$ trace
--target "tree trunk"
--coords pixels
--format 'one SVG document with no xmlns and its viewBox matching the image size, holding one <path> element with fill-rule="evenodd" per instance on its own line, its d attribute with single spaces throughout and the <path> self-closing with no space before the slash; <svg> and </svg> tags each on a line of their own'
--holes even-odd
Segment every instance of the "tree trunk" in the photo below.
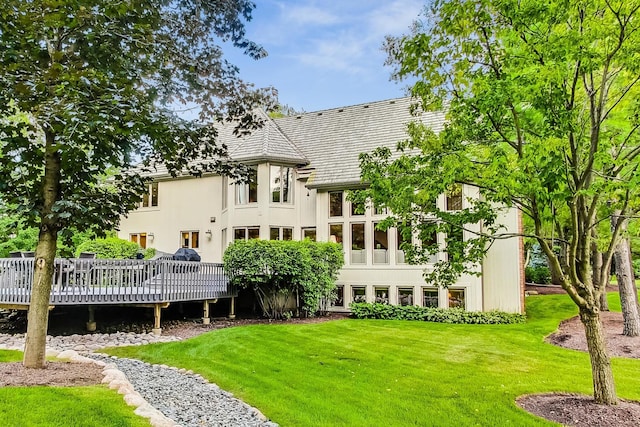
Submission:
<svg viewBox="0 0 640 427">
<path fill-rule="evenodd" d="M 48 326 L 49 305 L 56 248 L 57 231 L 43 228 L 40 233 L 36 253 L 34 279 L 28 315 L 27 331 L 24 354 L 23 365 L 28 368 L 44 368 L 46 364 L 46 338 Z"/>
<path fill-rule="evenodd" d="M 609 357 L 606 348 L 603 328 L 597 308 L 591 310 L 580 307 L 580 318 L 585 328 L 586 337 L 591 364 L 593 382 L 594 396 L 596 403 L 612 405 L 617 404 L 617 399 L 614 382 L 613 374 Z"/>
<path fill-rule="evenodd" d="M 597 246 L 594 242 L 592 253 L 593 253 L 592 258 L 593 282 L 595 289 L 603 289 L 600 297 L 599 306 L 600 311 L 609 311 L 609 308 L 606 290 L 607 283 L 601 284 L 600 281 L 601 276 L 601 272 L 603 265 L 603 256 L 602 252 L 598 251 Z"/>
<path fill-rule="evenodd" d="M 611 219 L 613 228 L 617 221 L 623 221 L 621 227 L 622 237 L 615 248 L 614 255 L 614 260 L 616 268 L 616 273 L 623 316 L 623 335 L 634 337 L 640 335 L 640 313 L 637 301 L 637 292 L 632 264 L 629 239 L 625 235 L 626 233 L 628 220 L 615 215 Z"/>
<path fill-rule="evenodd" d="M 59 154 L 55 148 L 55 138 L 54 134 L 45 130 L 45 160 L 42 192 L 43 208 L 41 214 L 41 221 L 39 239 L 36 250 L 34 273 L 28 317 L 27 332 L 23 362 L 24 366 L 28 368 L 44 368 L 46 364 L 46 337 L 48 326 L 49 305 L 53 274 L 58 230 L 56 220 L 53 214 L 53 207 L 59 196 L 60 176 L 60 170 L 61 166 Z"/>
</svg>

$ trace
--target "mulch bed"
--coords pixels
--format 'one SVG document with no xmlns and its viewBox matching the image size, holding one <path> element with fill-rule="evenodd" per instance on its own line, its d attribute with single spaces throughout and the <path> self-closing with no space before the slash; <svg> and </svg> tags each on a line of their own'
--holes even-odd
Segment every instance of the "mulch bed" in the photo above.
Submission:
<svg viewBox="0 0 640 427">
<path fill-rule="evenodd" d="M 640 425 L 640 403 L 621 400 L 618 405 L 612 406 L 596 404 L 592 397 L 583 395 L 555 393 L 523 396 L 517 399 L 517 404 L 522 408 L 535 415 L 567 426 L 586 427 L 600 426 L 605 427 L 636 427 Z"/>
<path fill-rule="evenodd" d="M 13 362 L 9 363 L 0 363 L 0 387 L 13 386 L 80 386 L 100 384 L 104 376 L 102 372 L 104 368 L 92 363 L 48 362 L 44 369 L 29 369 L 24 367 L 21 362 Z"/>
</svg>

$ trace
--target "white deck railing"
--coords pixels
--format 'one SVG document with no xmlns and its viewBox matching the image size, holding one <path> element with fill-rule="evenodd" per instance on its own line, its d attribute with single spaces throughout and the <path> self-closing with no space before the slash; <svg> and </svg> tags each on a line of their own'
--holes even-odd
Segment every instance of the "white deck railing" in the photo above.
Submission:
<svg viewBox="0 0 640 427">
<path fill-rule="evenodd" d="M 51 305 L 124 304 L 171 302 L 186 301 L 199 301 L 237 296 L 237 293 L 229 283 L 221 264 L 166 260 L 116 260 L 94 259 L 56 259 L 50 301 Z M 29 305 L 34 271 L 34 258 L 5 258 L 0 260 L 0 304 L 21 305 Z"/>
</svg>

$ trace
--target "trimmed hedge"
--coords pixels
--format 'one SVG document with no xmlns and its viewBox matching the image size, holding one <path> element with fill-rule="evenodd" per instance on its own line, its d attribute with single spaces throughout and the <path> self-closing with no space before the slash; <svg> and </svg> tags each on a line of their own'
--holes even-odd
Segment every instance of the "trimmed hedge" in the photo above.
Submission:
<svg viewBox="0 0 640 427">
<path fill-rule="evenodd" d="M 353 317 L 360 319 L 410 320 L 416 320 L 443 323 L 460 324 L 507 324 L 524 323 L 526 320 L 526 316 L 521 314 L 497 311 L 479 312 L 472 312 L 459 308 L 452 308 L 448 309 L 414 306 L 403 306 L 378 303 L 351 303 L 350 306 Z"/>
</svg>

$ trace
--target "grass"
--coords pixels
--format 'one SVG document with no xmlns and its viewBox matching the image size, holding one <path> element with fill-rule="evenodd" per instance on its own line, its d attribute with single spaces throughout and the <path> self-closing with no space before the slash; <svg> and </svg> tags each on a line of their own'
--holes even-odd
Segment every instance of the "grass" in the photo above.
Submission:
<svg viewBox="0 0 640 427">
<path fill-rule="evenodd" d="M 104 386 L 70 387 L 53 387 L 38 386 L 34 387 L 0 387 L 0 418 L 2 427 L 44 426 L 52 427 L 83 426 L 81 427 L 126 426 L 139 427 L 151 425 L 147 420 L 134 414 L 132 407 L 128 407 L 123 400 L 122 396 Z M 0 362 L 14 362 L 22 360 L 22 352 L 5 350 L 0 350 Z"/>
<path fill-rule="evenodd" d="M 529 297 L 527 306 L 529 322 L 523 325 L 446 325 L 421 322 L 366 320 L 347 320 L 305 325 L 257 325 L 218 330 L 182 342 L 113 349 L 110 354 L 192 369 L 264 412 L 270 418 L 284 426 L 408 426 L 412 425 L 519 426 L 554 425 L 520 410 L 513 402 L 522 394 L 559 391 L 592 394 L 591 377 L 588 357 L 585 353 L 563 349 L 544 343 L 543 337 L 555 330 L 561 320 L 575 315 L 577 310 L 566 295 Z M 627 399 L 640 400 L 640 360 L 613 359 L 619 395 Z M 616 304 L 615 298 L 611 298 L 612 309 Z"/>
</svg>

